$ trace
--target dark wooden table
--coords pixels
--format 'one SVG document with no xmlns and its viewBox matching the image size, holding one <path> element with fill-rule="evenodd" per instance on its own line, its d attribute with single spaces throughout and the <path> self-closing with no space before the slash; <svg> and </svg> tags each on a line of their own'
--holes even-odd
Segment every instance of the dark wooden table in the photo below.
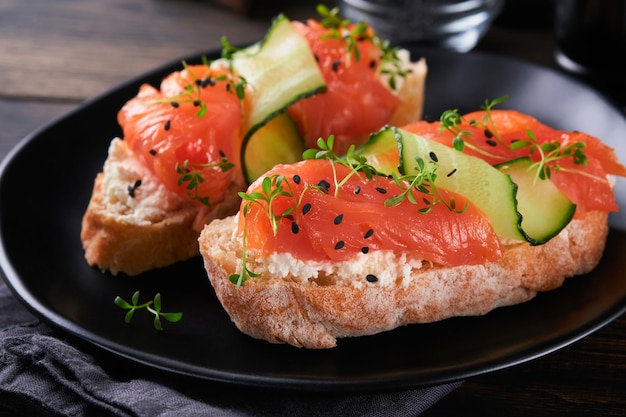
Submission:
<svg viewBox="0 0 626 417">
<path fill-rule="evenodd" d="M 205 1 L 177 0 L 54 0 L 0 0 L 0 160 L 26 134 L 75 107 L 84 100 L 99 94 L 127 79 L 183 56 L 220 47 L 220 37 L 225 34 L 233 44 L 246 44 L 260 39 L 266 31 L 270 18 L 278 9 L 269 9 L 252 17 L 239 14 Z M 626 315 L 573 345 L 541 358 L 504 370 L 473 378 L 428 411 L 427 416 L 459 415 L 510 416 L 626 415 Z M 524 18 L 503 19 L 493 27 L 476 49 L 519 57 L 553 67 L 552 54 L 554 43 L 550 22 L 539 21 L 536 14 L 529 21 L 535 25 L 523 24 Z M 294 20 L 314 15 L 314 2 L 285 2 L 279 9 Z M 625 96 L 615 98 L 625 105 Z"/>
</svg>

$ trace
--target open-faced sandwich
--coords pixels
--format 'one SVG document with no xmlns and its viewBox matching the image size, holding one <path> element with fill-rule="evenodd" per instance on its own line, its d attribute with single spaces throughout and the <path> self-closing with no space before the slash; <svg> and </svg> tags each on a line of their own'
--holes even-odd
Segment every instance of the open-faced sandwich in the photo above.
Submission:
<svg viewBox="0 0 626 417">
<path fill-rule="evenodd" d="M 199 255 L 197 237 L 206 223 L 236 212 L 241 201 L 237 194 L 258 176 L 279 162 L 290 163 L 301 159 L 302 152 L 321 136 L 337 135 L 337 149 L 364 142 L 370 133 L 389 123 L 404 124 L 421 118 L 426 67 L 425 61 L 411 62 L 407 51 L 389 47 L 365 23 L 351 23 L 339 18 L 337 10 L 320 7 L 321 21 L 293 22 L 282 16 L 277 16 L 263 41 L 240 50 L 225 42 L 221 59 L 191 65 L 184 62 L 182 69 L 165 77 L 159 87 L 143 85 L 136 96 L 123 105 L 117 117 L 124 137 L 113 139 L 102 171 L 96 177 L 92 195 L 82 222 L 81 238 L 87 262 L 103 270 L 131 275 L 166 266 Z"/>
<path fill-rule="evenodd" d="M 334 137 L 319 141 L 319 149 L 306 152 L 304 161 L 274 167 L 254 182 L 242 196 L 239 214 L 208 224 L 200 236 L 200 248 L 210 280 L 222 304 L 239 330 L 256 338 L 308 348 L 335 347 L 338 338 L 374 334 L 406 324 L 432 322 L 455 316 L 484 314 L 497 307 L 521 303 L 534 297 L 536 293 L 560 287 L 565 278 L 592 271 L 602 256 L 608 229 L 607 213 L 617 210 L 612 188 L 612 177 L 626 175 L 613 150 L 591 135 L 552 129 L 530 116 L 513 111 L 493 109 L 499 98 L 475 113 L 461 115 L 456 111 L 445 112 L 437 123 L 417 122 L 399 128 L 388 126 L 372 135 L 368 142 L 340 157 L 334 150 Z"/>
<path fill-rule="evenodd" d="M 330 348 L 338 338 L 374 334 L 407 324 L 430 322 L 454 316 L 485 314 L 495 308 L 527 301 L 538 293 L 559 287 L 566 278 L 593 270 L 602 256 L 608 230 L 608 213 L 617 210 L 611 180 L 626 173 L 612 149 L 588 134 L 552 129 L 527 114 L 492 108 L 503 100 L 487 101 L 480 111 L 462 115 L 455 111 L 445 112 L 437 123 L 421 121 L 426 65 L 424 61 L 411 62 L 408 51 L 390 47 L 365 24 L 346 22 L 333 10 L 320 7 L 321 21 L 293 22 L 277 16 L 263 41 L 240 50 L 225 42 L 221 59 L 188 64 L 164 78 L 159 86 L 143 85 L 117 114 L 124 137 L 112 139 L 102 172 L 97 175 L 80 234 L 88 264 L 115 274 L 135 275 L 201 255 L 215 293 L 237 327 L 255 338 L 307 348 Z"/>
</svg>

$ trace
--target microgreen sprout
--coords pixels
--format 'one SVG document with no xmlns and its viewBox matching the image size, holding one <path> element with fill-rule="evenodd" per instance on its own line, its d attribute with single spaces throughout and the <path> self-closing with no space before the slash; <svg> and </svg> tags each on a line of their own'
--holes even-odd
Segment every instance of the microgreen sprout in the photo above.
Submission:
<svg viewBox="0 0 626 417">
<path fill-rule="evenodd" d="M 248 215 L 253 205 L 258 205 L 268 218 L 270 222 L 274 236 L 278 234 L 278 229 L 281 219 L 286 218 L 291 218 L 291 214 L 295 209 L 294 205 L 281 213 L 274 212 L 274 203 L 279 197 L 295 198 L 289 183 L 283 175 L 274 175 L 272 176 L 264 177 L 261 184 L 261 191 L 247 193 L 239 191 L 238 195 L 244 202 L 242 213 L 244 217 Z M 242 269 L 240 273 L 230 274 L 229 280 L 239 288 L 250 278 L 258 277 L 260 274 L 250 270 L 247 265 L 247 246 L 246 241 L 247 235 L 244 221 L 244 226 L 242 236 Z"/>
<path fill-rule="evenodd" d="M 440 118 L 441 125 L 440 132 L 448 131 L 454 135 L 452 143 L 453 148 L 459 151 L 463 151 L 466 146 L 476 152 L 489 157 L 498 159 L 503 157 L 492 154 L 474 145 L 469 141 L 472 136 L 472 131 L 463 130 L 458 126 L 463 123 L 463 118 L 458 109 L 448 110 L 443 112 Z M 486 111 L 482 121 L 470 121 L 470 125 L 480 127 L 493 133 L 497 141 L 503 144 L 500 136 L 494 125 L 491 113 L 491 109 L 496 105 L 506 101 L 507 97 L 505 96 L 489 101 L 486 100 L 484 105 L 481 108 Z"/>
<path fill-rule="evenodd" d="M 179 105 L 181 103 L 191 103 L 199 109 L 196 113 L 196 117 L 202 117 L 206 115 L 207 109 L 206 103 L 202 98 L 202 89 L 208 86 L 212 86 L 216 83 L 222 81 L 226 82 L 226 89 L 233 92 L 240 101 L 243 101 L 245 97 L 245 89 L 248 82 L 242 77 L 235 77 L 232 73 L 220 73 L 214 76 L 211 71 L 210 62 L 203 56 L 203 64 L 207 69 L 206 73 L 201 77 L 197 77 L 194 72 L 189 70 L 189 66 L 184 60 L 182 64 L 192 78 L 192 82 L 185 85 L 184 90 L 178 94 L 158 100 L 153 103 L 167 103 Z"/>
<path fill-rule="evenodd" d="M 382 64 L 380 67 L 380 72 L 388 77 L 388 84 L 390 89 L 397 90 L 397 77 L 404 78 L 409 73 L 404 67 L 398 55 L 398 47 L 391 47 L 388 40 L 378 41 L 378 45 L 381 51 L 381 58 Z"/>
<path fill-rule="evenodd" d="M 334 143 L 334 136 L 332 135 L 326 140 L 319 138 L 317 144 L 319 149 L 308 149 L 303 154 L 303 159 L 307 160 L 309 159 L 328 160 L 332 163 L 333 176 L 335 188 L 335 197 L 337 197 L 340 189 L 351 177 L 359 172 L 363 172 L 369 181 L 377 174 L 375 168 L 368 164 L 366 158 L 356 152 L 354 144 L 350 146 L 345 156 L 339 156 L 333 151 Z M 344 165 L 352 170 L 341 180 L 338 179 L 335 164 Z"/>
<path fill-rule="evenodd" d="M 260 274 L 252 271 L 248 268 L 247 263 L 247 256 L 246 227 L 244 222 L 242 238 L 242 270 L 239 274 L 235 273 L 230 275 L 229 279 L 231 283 L 235 284 L 238 289 L 250 278 L 254 278 L 260 276 Z"/>
<path fill-rule="evenodd" d="M 331 39 L 333 38 L 342 40 L 346 42 L 348 56 L 354 55 L 355 62 L 359 62 L 361 58 L 360 51 L 358 47 L 358 41 L 361 41 L 365 39 L 372 39 L 370 34 L 369 36 L 367 32 L 368 27 L 362 22 L 351 29 L 342 26 L 340 27 L 335 27 L 331 28 L 331 33 L 324 35 L 322 39 Z"/>
<path fill-rule="evenodd" d="M 179 176 L 177 184 L 180 186 L 186 183 L 187 195 L 189 199 L 197 201 L 207 206 L 211 205 L 208 197 L 199 195 L 199 187 L 205 180 L 202 174 L 203 170 L 207 168 L 220 168 L 222 172 L 226 172 L 234 167 L 234 164 L 230 163 L 225 155 L 222 154 L 219 163 L 198 164 L 190 163 L 187 159 L 183 162 L 182 166 L 177 163 L 175 169 Z"/>
<path fill-rule="evenodd" d="M 289 217 L 296 207 L 291 207 L 280 213 L 274 212 L 274 201 L 280 197 L 286 197 L 293 198 L 294 196 L 289 183 L 283 175 L 275 175 L 263 178 L 261 186 L 261 191 L 249 193 L 239 192 L 238 194 L 244 202 L 243 211 L 244 216 L 247 215 L 252 205 L 259 205 L 270 221 L 274 237 L 278 232 L 278 227 L 281 219 Z M 287 186 L 286 190 L 283 184 Z"/>
<path fill-rule="evenodd" d="M 485 115 L 483 117 L 482 123 L 478 123 L 477 121 L 472 121 L 471 124 L 478 126 L 493 133 L 494 137 L 500 144 L 505 145 L 498 131 L 495 127 L 491 111 L 493 107 L 506 101 L 508 98 L 507 96 L 503 96 L 490 101 L 486 99 L 484 103 L 480 108 L 485 111 Z"/>
<path fill-rule="evenodd" d="M 559 141 L 548 142 L 540 145 L 537 142 L 534 134 L 531 130 L 527 130 L 527 134 L 528 140 L 518 140 L 511 143 L 511 149 L 517 149 L 528 148 L 531 155 L 537 152 L 541 158 L 538 161 L 530 165 L 528 169 L 537 171 L 536 178 L 543 180 L 550 179 L 553 171 L 557 172 L 563 168 L 556 162 L 563 159 L 572 158 L 575 165 L 586 166 L 588 161 L 584 152 L 585 142 L 576 142 L 563 147 Z"/>
<path fill-rule="evenodd" d="M 402 63 L 397 54 L 398 48 L 392 47 L 387 40 L 383 41 L 378 38 L 367 24 L 363 21 L 353 24 L 350 20 L 342 18 L 337 7 L 330 9 L 324 5 L 317 5 L 317 11 L 320 17 L 320 22 L 323 27 L 332 31 L 321 38 L 324 39 L 338 39 L 344 41 L 346 44 L 347 53 L 349 58 L 353 56 L 356 62 L 361 61 L 361 53 L 358 47 L 358 42 L 368 41 L 374 44 L 380 51 L 380 57 L 382 64 L 380 67 L 380 72 L 388 77 L 388 85 L 393 90 L 397 90 L 397 77 L 402 77 L 406 76 L 407 72 L 403 67 Z"/>
<path fill-rule="evenodd" d="M 320 22 L 323 27 L 332 31 L 328 34 L 324 35 L 322 39 L 331 39 L 333 38 L 345 41 L 347 45 L 347 51 L 349 56 L 353 55 L 357 63 L 360 59 L 360 52 L 357 43 L 362 40 L 368 39 L 373 41 L 373 37 L 368 32 L 368 27 L 365 22 L 361 22 L 354 26 L 350 29 L 351 22 L 347 19 L 340 18 L 339 9 L 335 7 L 331 9 L 324 5 L 317 5 L 317 11 L 321 18 Z"/>
<path fill-rule="evenodd" d="M 535 154 L 539 155 L 539 160 L 530 165 L 529 170 L 536 170 L 535 182 L 538 178 L 542 180 L 550 179 L 553 173 L 567 169 L 558 164 L 560 160 L 571 158 L 574 164 L 585 168 L 588 162 L 585 150 L 585 142 L 575 142 L 564 147 L 560 141 L 555 140 L 541 144 L 537 142 L 534 132 L 530 129 L 526 130 L 527 139 L 516 140 L 507 145 L 502 139 L 494 123 L 491 110 L 495 106 L 507 100 L 505 96 L 490 101 L 486 100 L 480 108 L 486 111 L 481 121 L 471 120 L 470 125 L 482 128 L 490 132 L 498 143 L 506 147 L 514 153 L 518 150 L 526 148 L 531 155 Z M 459 127 L 464 119 L 456 109 L 443 112 L 440 119 L 441 125 L 440 131 L 450 131 L 454 136 L 452 145 L 457 151 L 462 151 L 467 147 L 481 154 L 498 159 L 506 159 L 507 157 L 494 155 L 468 142 L 472 135 L 470 131 L 463 130 Z M 587 175 L 582 170 L 575 171 Z"/>
<path fill-rule="evenodd" d="M 418 201 L 414 193 L 416 191 L 423 194 L 421 201 L 427 206 L 417 211 L 423 214 L 429 213 L 436 204 L 443 204 L 451 211 L 462 213 L 469 207 L 467 201 L 463 208 L 457 210 L 456 201 L 453 195 L 447 202 L 443 197 L 441 192 L 436 184 L 438 164 L 430 159 L 428 166 L 422 157 L 415 157 L 417 173 L 412 175 L 399 175 L 392 172 L 392 177 L 394 182 L 402 192 L 390 198 L 385 201 L 385 206 L 390 207 L 398 205 L 407 200 L 412 204 L 417 205 Z"/>
<path fill-rule="evenodd" d="M 229 61 L 232 61 L 233 57 L 233 56 L 236 52 L 240 50 L 240 48 L 233 46 L 230 42 L 226 36 L 222 36 L 220 40 L 222 46 L 221 57 Z"/>
<path fill-rule="evenodd" d="M 139 302 L 140 292 L 135 290 L 130 302 L 129 302 L 118 296 L 114 300 L 115 305 L 125 310 L 128 310 L 124 317 L 125 323 L 130 324 L 134 315 L 137 310 L 145 309 L 154 316 L 153 324 L 155 329 L 161 331 L 163 330 L 162 319 L 171 322 L 179 322 L 182 318 L 183 314 L 182 312 L 168 313 L 162 311 L 162 305 L 160 292 L 155 295 L 154 299 L 140 304 Z"/>
<path fill-rule="evenodd" d="M 336 28 L 347 27 L 351 22 L 347 19 L 341 18 L 338 7 L 334 7 L 330 10 L 325 4 L 318 4 L 316 7 L 316 11 L 321 18 L 320 23 L 325 28 Z"/>
</svg>

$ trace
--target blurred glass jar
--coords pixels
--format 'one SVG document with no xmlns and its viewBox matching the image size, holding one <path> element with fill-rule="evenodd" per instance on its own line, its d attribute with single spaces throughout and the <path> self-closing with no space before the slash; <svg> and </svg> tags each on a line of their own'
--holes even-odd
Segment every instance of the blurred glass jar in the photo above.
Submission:
<svg viewBox="0 0 626 417">
<path fill-rule="evenodd" d="M 566 70 L 583 75 L 602 76 L 612 74 L 623 76 L 624 71 L 621 63 L 626 56 L 626 0 L 556 0 L 555 23 L 556 48 L 555 55 L 557 63 Z"/>
<path fill-rule="evenodd" d="M 415 43 L 433 45 L 457 52 L 466 52 L 474 48 L 503 8 L 505 0 L 338 0 L 337 4 L 342 15 L 353 21 L 364 21 L 370 24 L 382 39 L 387 39 L 395 44 L 405 43 Z"/>
</svg>

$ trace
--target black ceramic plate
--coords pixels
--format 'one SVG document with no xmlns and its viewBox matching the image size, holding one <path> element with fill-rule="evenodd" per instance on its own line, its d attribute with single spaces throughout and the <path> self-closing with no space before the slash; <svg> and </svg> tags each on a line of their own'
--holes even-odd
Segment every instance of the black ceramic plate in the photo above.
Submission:
<svg viewBox="0 0 626 417">
<path fill-rule="evenodd" d="M 426 325 L 412 325 L 379 335 L 340 340 L 338 348 L 318 352 L 258 341 L 240 333 L 232 324 L 215 297 L 199 258 L 135 278 L 104 274 L 86 265 L 79 237 L 81 218 L 88 202 L 94 177 L 101 168 L 110 139 L 119 133 L 115 114 L 124 102 L 133 96 L 141 82 L 157 83 L 165 74 L 180 67 L 179 61 L 131 81 L 87 103 L 24 139 L 3 162 L 0 183 L 0 259 L 8 284 L 25 305 L 50 325 L 106 350 L 154 368 L 201 379 L 259 386 L 305 389 L 362 390 L 397 389 L 430 385 L 462 379 L 527 361 L 572 343 L 616 318 L 626 310 L 626 234 L 620 231 L 626 224 L 624 215 L 614 215 L 604 260 L 592 274 L 576 277 L 560 288 L 521 305 L 498 309 L 482 317 L 456 318 Z M 477 109 L 484 101 L 506 95 L 510 97 L 505 106 L 535 115 L 542 121 L 559 128 L 583 130 L 600 137 L 619 150 L 621 160 L 626 162 L 626 147 L 619 142 L 626 129 L 626 120 L 606 99 L 594 91 L 551 70 L 515 60 L 475 53 L 463 55 L 426 50 L 414 52 L 414 57 L 424 54 L 429 63 L 425 115 L 437 118 L 444 109 L 457 108 L 463 112 Z M 137 315 L 131 325 L 124 325 L 123 312 L 112 303 L 116 294 L 128 298 L 138 289 L 147 297 L 161 291 L 165 311 L 184 311 L 184 320 L 176 324 L 165 323 L 165 332 L 155 332 L 147 315 Z M 623 208 L 626 191 L 621 181 L 616 190 Z"/>
</svg>

